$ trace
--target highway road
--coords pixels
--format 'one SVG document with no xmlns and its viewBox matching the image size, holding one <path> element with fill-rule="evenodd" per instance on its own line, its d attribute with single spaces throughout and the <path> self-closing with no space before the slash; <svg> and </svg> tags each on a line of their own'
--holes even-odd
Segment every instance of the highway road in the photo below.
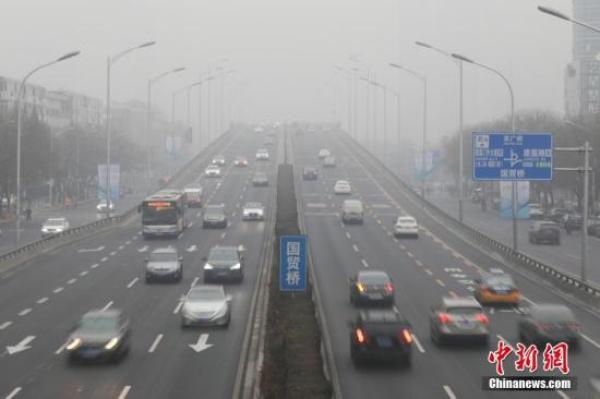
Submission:
<svg viewBox="0 0 600 399">
<path fill-rule="evenodd" d="M 49 398 L 231 398 L 258 269 L 262 261 L 264 242 L 272 228 L 269 222 L 242 222 L 240 209 L 247 200 L 265 203 L 269 219 L 273 213 L 274 196 L 273 186 L 257 188 L 251 185 L 252 171 L 258 168 L 267 172 L 270 179 L 274 181 L 279 150 L 273 146 L 271 161 L 255 163 L 253 154 L 263 141 L 250 132 L 236 132 L 220 149 L 229 162 L 237 155 L 246 155 L 250 161 L 248 168 L 235 168 L 229 163 L 222 178 L 212 179 L 197 178 L 205 187 L 205 203 L 224 203 L 230 224 L 226 229 L 204 230 L 201 226 L 201 212 L 195 209 L 189 210 L 192 224 L 177 240 L 142 240 L 141 225 L 138 215 L 132 222 L 117 229 L 67 245 L 16 267 L 0 276 L 0 343 L 2 350 L 0 357 L 0 398 Z M 232 296 L 232 319 L 229 328 L 195 328 L 181 329 L 179 312 L 183 295 L 195 284 L 202 283 L 202 259 L 211 247 L 218 244 L 246 246 L 245 280 L 240 284 L 226 285 L 226 292 Z M 132 347 L 128 358 L 118 365 L 67 365 L 64 346 L 69 330 L 82 314 L 92 308 L 122 308 L 132 321 Z M 143 258 L 155 247 L 174 245 L 184 254 L 184 279 L 178 284 L 145 284 L 143 277 Z M 207 337 L 207 348 L 192 348 L 204 333 Z"/>
<path fill-rule="evenodd" d="M 327 329 L 331 338 L 334 361 L 344 398 L 519 398 L 588 398 L 588 377 L 600 370 L 600 317 L 584 306 L 540 282 L 538 277 L 512 270 L 480 250 L 465 243 L 454 234 L 423 213 L 421 207 L 409 200 L 401 188 L 381 171 L 378 165 L 358 154 L 355 148 L 347 144 L 350 139 L 340 134 L 305 134 L 293 136 L 293 154 L 301 213 L 309 238 L 315 273 L 320 290 Z M 582 349 L 570 356 L 572 375 L 578 377 L 579 387 L 576 391 L 522 392 L 513 393 L 482 391 L 482 376 L 494 376 L 494 366 L 487 362 L 488 351 L 496 348 L 497 342 L 502 338 L 514 346 L 517 341 L 517 321 L 523 309 L 485 309 L 491 320 L 490 347 L 437 347 L 430 342 L 428 313 L 442 296 L 470 295 L 473 289 L 473 279 L 483 270 L 499 266 L 513 275 L 524 297 L 522 308 L 534 303 L 555 302 L 567 304 L 575 313 L 582 325 Z M 347 278 L 362 269 L 383 269 L 391 275 L 396 287 L 396 306 L 412 323 L 415 336 L 412 369 L 403 369 L 382 367 L 356 368 L 350 359 L 348 322 L 357 313 L 349 301 Z M 355 191 L 350 197 L 362 200 L 367 209 L 364 225 L 342 225 L 339 212 L 344 196 L 337 196 L 332 193 L 335 180 L 344 178 L 351 182 Z M 409 212 L 421 222 L 422 232 L 419 239 L 395 239 L 391 233 L 395 218 L 402 212 Z M 330 169 L 322 168 L 318 181 L 301 181 L 301 170 L 304 165 L 319 165 L 317 154 L 320 148 L 329 148 L 338 161 L 338 167 Z M 510 361 L 505 363 L 508 375 L 517 375 Z"/>
<path fill-rule="evenodd" d="M 529 243 L 527 233 L 532 221 L 524 220 L 518 220 L 518 238 L 519 250 L 524 253 L 565 271 L 580 275 L 581 267 L 580 261 L 581 257 L 581 231 L 574 231 L 571 235 L 567 235 L 564 229 L 561 229 L 561 245 L 557 246 L 551 245 L 538 245 Z M 489 236 L 507 245 L 512 246 L 512 221 L 501 218 L 498 211 L 490 209 L 486 212 L 482 211 L 480 207 L 471 203 L 466 199 L 464 205 L 464 222 Z M 588 246 L 588 258 L 587 279 L 600 284 L 600 268 L 596 267 L 593 260 L 600 258 L 600 239 L 593 237 L 589 237 Z M 436 193 L 429 196 L 428 200 L 449 214 L 456 217 L 457 200 L 444 193 Z"/>
</svg>

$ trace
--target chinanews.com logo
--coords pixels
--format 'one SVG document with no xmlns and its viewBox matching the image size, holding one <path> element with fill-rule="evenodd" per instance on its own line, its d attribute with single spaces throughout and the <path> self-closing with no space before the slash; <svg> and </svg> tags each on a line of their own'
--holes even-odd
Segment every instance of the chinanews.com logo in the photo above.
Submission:
<svg viewBox="0 0 600 399">
<path fill-rule="evenodd" d="M 496 376 L 487 376 L 482 378 L 482 390 L 508 390 L 512 391 L 547 390 L 575 390 L 577 386 L 577 378 L 568 376 L 570 372 L 569 363 L 569 343 L 561 342 L 555 344 L 547 343 L 541 353 L 536 345 L 525 345 L 521 343 L 516 343 L 516 349 L 503 340 L 499 340 L 495 351 L 490 351 L 487 357 L 488 363 L 494 365 Z M 547 373 L 554 373 L 558 375 L 525 375 L 505 376 L 505 362 L 513 361 L 514 370 L 519 373 L 535 374 L 538 370 Z M 541 357 L 541 365 L 539 362 Z"/>
</svg>

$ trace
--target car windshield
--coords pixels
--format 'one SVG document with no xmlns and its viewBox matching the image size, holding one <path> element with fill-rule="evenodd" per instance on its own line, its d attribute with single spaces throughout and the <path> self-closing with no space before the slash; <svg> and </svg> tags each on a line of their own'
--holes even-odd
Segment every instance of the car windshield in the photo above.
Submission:
<svg viewBox="0 0 600 399">
<path fill-rule="evenodd" d="M 449 307 L 446 309 L 446 313 L 460 315 L 472 315 L 477 314 L 482 312 L 482 309 L 478 307 L 461 306 L 459 307 Z"/>
<path fill-rule="evenodd" d="M 118 320 L 116 317 L 108 316 L 84 316 L 78 326 L 78 330 L 82 332 L 99 333 L 108 332 L 113 331 L 118 329 Z"/>
<path fill-rule="evenodd" d="M 45 224 L 48 226 L 63 226 L 65 222 L 64 221 L 64 220 L 49 219 Z"/>
<path fill-rule="evenodd" d="M 362 283 L 369 284 L 379 285 L 380 284 L 384 284 L 390 281 L 389 277 L 385 274 L 381 273 L 361 273 L 358 277 L 358 281 Z"/>
<path fill-rule="evenodd" d="M 176 253 L 166 252 L 152 252 L 149 257 L 149 261 L 154 262 L 160 262 L 177 261 L 178 257 Z"/>
<path fill-rule="evenodd" d="M 245 208 L 260 208 L 263 206 L 259 203 L 255 202 L 250 202 L 252 203 L 247 203 L 245 206 Z"/>
<path fill-rule="evenodd" d="M 223 215 L 224 213 L 223 207 L 219 206 L 207 206 L 205 209 L 205 215 Z"/>
<path fill-rule="evenodd" d="M 514 282 L 512 278 L 510 276 L 506 275 L 501 275 L 503 276 L 489 276 L 485 278 L 483 280 L 485 284 L 492 286 L 504 285 L 509 286 L 514 286 Z"/>
<path fill-rule="evenodd" d="M 415 223 L 415 219 L 410 217 L 402 217 L 398 218 L 398 223 Z"/>
<path fill-rule="evenodd" d="M 238 256 L 237 249 L 233 248 L 221 247 L 216 248 L 212 248 L 210 252 L 208 258 L 208 262 L 215 261 L 219 262 L 224 261 L 238 261 Z"/>
<path fill-rule="evenodd" d="M 189 291 L 187 298 L 194 301 L 213 301 L 224 300 L 225 297 L 223 291 L 218 287 L 195 287 Z"/>
</svg>

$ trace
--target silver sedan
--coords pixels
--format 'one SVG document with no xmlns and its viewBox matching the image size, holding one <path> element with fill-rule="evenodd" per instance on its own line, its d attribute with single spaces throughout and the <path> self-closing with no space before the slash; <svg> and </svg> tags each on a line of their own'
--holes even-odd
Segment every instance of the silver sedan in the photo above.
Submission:
<svg viewBox="0 0 600 399">
<path fill-rule="evenodd" d="M 231 297 L 226 294 L 222 285 L 196 285 L 190 289 L 184 300 L 181 310 L 181 326 L 185 327 L 193 325 L 214 325 L 228 327 L 231 315 Z"/>
</svg>

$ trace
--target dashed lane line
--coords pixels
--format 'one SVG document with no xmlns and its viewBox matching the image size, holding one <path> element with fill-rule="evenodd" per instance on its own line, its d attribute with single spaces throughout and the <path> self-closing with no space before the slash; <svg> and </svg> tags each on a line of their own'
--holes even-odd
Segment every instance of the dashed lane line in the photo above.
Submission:
<svg viewBox="0 0 600 399">
<path fill-rule="evenodd" d="M 64 288 L 62 287 L 57 287 L 57 288 L 53 290 L 53 293 L 57 294 L 64 290 Z"/>
<path fill-rule="evenodd" d="M 131 387 L 130 385 L 126 385 L 122 390 L 119 396 L 118 395 L 118 399 L 124 399 L 126 398 L 128 394 L 131 389 Z"/>
<path fill-rule="evenodd" d="M 357 252 L 359 252 L 359 249 L 354 243 L 353 246 L 352 245 L 354 251 Z"/>
<path fill-rule="evenodd" d="M 75 278 L 73 278 L 69 280 L 68 279 L 67 284 L 73 285 L 71 284 L 73 284 L 78 280 Z"/>
<path fill-rule="evenodd" d="M 31 308 L 28 308 L 24 309 L 17 314 L 20 316 L 24 316 L 30 313 L 32 310 Z"/>
<path fill-rule="evenodd" d="M 579 335 L 585 340 L 592 345 L 598 349 L 600 349 L 600 344 L 585 334 L 580 332 Z"/>
<path fill-rule="evenodd" d="M 443 385 L 443 388 L 449 399 L 456 399 L 456 396 L 450 387 L 451 386 L 445 385 Z"/>
<path fill-rule="evenodd" d="M 153 353 L 154 352 L 161 341 L 163 337 L 163 334 L 158 334 L 152 344 L 148 350 L 149 353 Z"/>
<path fill-rule="evenodd" d="M 418 266 L 422 267 L 423 265 L 423 264 L 420 260 L 416 259 L 418 260 L 415 260 L 415 262 Z"/>
<path fill-rule="evenodd" d="M 11 322 L 13 321 L 7 321 L 1 324 L 0 325 L 0 330 L 3 330 L 7 328 L 14 323 Z"/>
<path fill-rule="evenodd" d="M 439 279 L 434 280 L 436 281 L 436 283 L 442 287 L 445 287 L 445 283 L 441 280 Z"/>
<path fill-rule="evenodd" d="M 425 272 L 430 276 L 434 275 L 433 274 L 433 272 L 429 269 L 425 269 Z"/>
<path fill-rule="evenodd" d="M 413 339 L 415 343 L 415 345 L 419 351 L 419 352 L 424 353 L 425 353 L 425 351 L 418 338 L 415 334 L 412 334 Z"/>
<path fill-rule="evenodd" d="M 351 236 L 349 232 L 346 232 L 345 234 L 348 239 L 351 239 Z"/>
<path fill-rule="evenodd" d="M 104 262 L 106 262 L 108 259 L 108 257 L 104 257 L 99 261 Z"/>
<path fill-rule="evenodd" d="M 82 277 L 87 275 L 89 272 L 85 270 L 81 272 L 80 271 L 80 276 L 82 276 Z"/>
<path fill-rule="evenodd" d="M 136 283 L 139 279 L 140 278 L 136 277 L 127 285 L 127 288 L 132 288 Z"/>
<path fill-rule="evenodd" d="M 59 355 L 63 352 L 66 347 L 66 343 L 63 343 L 54 353 L 55 355 Z"/>
<path fill-rule="evenodd" d="M 109 301 L 102 309 L 104 311 L 108 309 L 113 305 L 113 301 Z"/>
<path fill-rule="evenodd" d="M 11 391 L 5 398 L 6 399 L 12 399 L 16 397 L 18 393 L 22 390 L 22 387 L 17 387 Z"/>
<path fill-rule="evenodd" d="M 117 252 L 118 251 L 113 251 L 108 255 L 113 256 L 115 256 Z"/>
<path fill-rule="evenodd" d="M 365 259 L 361 259 L 361 263 L 362 263 L 364 267 L 368 268 L 369 266 L 369 265 Z"/>
<path fill-rule="evenodd" d="M 38 304 L 43 304 L 49 300 L 49 298 L 48 297 L 44 297 L 39 299 L 35 302 Z"/>
<path fill-rule="evenodd" d="M 96 269 L 95 268 L 99 267 L 99 264 L 97 263 L 93 264 L 89 267 L 92 269 Z"/>
</svg>

